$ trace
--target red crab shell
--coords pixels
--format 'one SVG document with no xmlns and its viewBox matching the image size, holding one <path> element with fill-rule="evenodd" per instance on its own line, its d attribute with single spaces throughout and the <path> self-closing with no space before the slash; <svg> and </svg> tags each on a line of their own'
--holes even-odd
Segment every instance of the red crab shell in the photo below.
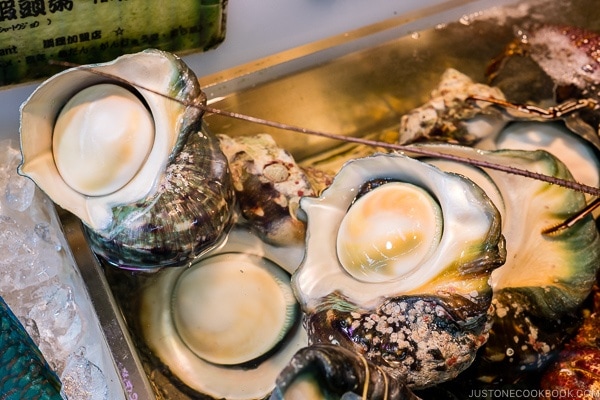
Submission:
<svg viewBox="0 0 600 400">
<path fill-rule="evenodd" d="M 597 287 L 593 297 L 593 307 L 594 313 L 587 317 L 575 336 L 564 348 L 559 354 L 555 363 L 550 366 L 541 379 L 541 385 L 542 393 L 546 394 L 546 399 L 553 400 L 574 399 L 596 399 L 600 391 L 600 338 L 598 334 L 600 330 L 600 294 Z"/>
</svg>

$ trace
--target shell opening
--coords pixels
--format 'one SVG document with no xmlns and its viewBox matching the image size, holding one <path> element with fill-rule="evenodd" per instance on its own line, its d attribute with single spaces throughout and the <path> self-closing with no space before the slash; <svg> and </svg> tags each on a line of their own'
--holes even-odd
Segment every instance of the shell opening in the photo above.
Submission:
<svg viewBox="0 0 600 400">
<path fill-rule="evenodd" d="M 197 264 L 181 276 L 173 294 L 172 308 L 174 321 L 179 336 L 192 352 L 202 359 L 217 365 L 237 365 L 252 362 L 271 352 L 287 335 L 296 322 L 297 306 L 289 282 L 289 276 L 276 265 L 264 258 L 238 253 L 227 253 L 211 257 Z"/>
<path fill-rule="evenodd" d="M 337 252 L 340 263 L 348 273 L 358 280 L 369 282 L 382 282 L 400 278 L 417 268 L 430 256 L 440 242 L 443 225 L 442 213 L 439 204 L 423 189 L 411 184 L 402 182 L 391 182 L 374 189 L 355 201 L 342 220 L 337 236 Z"/>
<path fill-rule="evenodd" d="M 154 145 L 155 131 L 153 117 L 143 102 L 134 94 L 121 86 L 113 84 L 98 84 L 86 88 L 75 94 L 63 107 L 54 126 L 52 142 L 52 152 L 57 169 L 65 182 L 76 191 L 87 196 L 103 196 L 114 192 L 126 185 L 140 170 Z"/>
</svg>

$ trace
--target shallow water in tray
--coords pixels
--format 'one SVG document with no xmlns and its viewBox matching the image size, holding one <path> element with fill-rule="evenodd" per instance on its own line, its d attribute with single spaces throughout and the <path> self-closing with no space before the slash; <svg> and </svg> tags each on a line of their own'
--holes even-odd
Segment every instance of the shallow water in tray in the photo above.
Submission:
<svg viewBox="0 0 600 400">
<path fill-rule="evenodd" d="M 278 79 L 226 97 L 212 103 L 213 107 L 327 132 L 354 136 L 379 135 L 396 132 L 401 115 L 426 101 L 431 90 L 435 88 L 443 71 L 451 67 L 459 70 L 479 82 L 485 82 L 485 69 L 490 60 L 501 52 L 505 45 L 518 36 L 520 31 L 540 22 L 568 24 L 600 31 L 600 10 L 592 0 L 574 0 L 569 2 L 541 1 L 521 4 L 512 8 L 466 16 L 459 21 L 418 32 L 363 50 L 330 60 L 315 61 L 314 66 Z M 143 330 L 147 328 L 139 317 L 141 306 L 140 294 L 165 275 L 165 271 L 152 274 L 122 271 L 106 266 L 107 277 L 121 307 L 140 353 L 147 373 L 156 388 L 158 397 L 174 399 L 198 398 L 198 393 L 185 385 L 163 365 L 145 342 Z M 288 150 L 299 160 L 315 160 L 319 154 L 338 147 L 339 143 L 324 139 L 301 135 L 210 114 L 205 120 L 213 132 L 231 136 L 270 133 L 282 147 Z M 425 398 L 439 398 L 440 394 L 423 393 Z M 537 388 L 534 382 L 524 384 L 525 388 Z M 526 82 L 528 71 L 523 71 L 522 79 Z"/>
<path fill-rule="evenodd" d="M 441 74 L 448 68 L 452 67 L 468 75 L 476 81 L 485 82 L 485 70 L 490 60 L 502 52 L 503 48 L 518 35 L 519 31 L 539 22 L 566 24 L 600 30 L 600 12 L 590 0 L 575 0 L 566 3 L 549 1 L 519 2 L 518 6 L 505 9 L 494 9 L 488 12 L 463 17 L 460 21 L 417 32 L 367 49 L 329 60 L 316 61 L 312 67 L 229 96 L 212 104 L 217 108 L 318 130 L 347 135 L 362 136 L 395 128 L 401 115 L 422 104 L 437 85 Z M 340 144 L 329 140 L 301 135 L 219 116 L 210 115 L 205 118 L 212 131 L 233 136 L 264 132 L 272 134 L 280 145 L 290 151 L 299 160 Z"/>
</svg>

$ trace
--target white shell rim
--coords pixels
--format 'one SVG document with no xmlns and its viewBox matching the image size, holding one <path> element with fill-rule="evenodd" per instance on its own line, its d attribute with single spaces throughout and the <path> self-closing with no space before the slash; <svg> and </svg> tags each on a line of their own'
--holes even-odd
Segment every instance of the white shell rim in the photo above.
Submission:
<svg viewBox="0 0 600 400">
<path fill-rule="evenodd" d="M 323 192 L 319 198 L 302 198 L 300 205 L 307 218 L 307 232 L 306 255 L 300 268 L 293 274 L 292 281 L 296 295 L 305 311 L 315 309 L 319 306 L 321 299 L 337 291 L 350 302 L 365 308 L 374 308 L 385 298 L 406 294 L 414 294 L 424 285 L 461 259 L 464 249 L 460 244 L 471 246 L 485 243 L 498 215 L 498 211 L 482 190 L 469 180 L 456 174 L 446 173 L 431 165 L 399 154 L 378 154 L 347 162 L 337 175 L 330 187 Z M 401 279 L 377 283 L 367 283 L 356 280 L 346 273 L 339 263 L 335 250 L 335 240 L 341 220 L 363 184 L 373 179 L 401 180 L 425 187 L 439 203 L 444 217 L 444 227 L 438 248 L 420 267 Z M 463 229 L 467 223 L 470 229 Z"/>
<path fill-rule="evenodd" d="M 52 155 L 52 134 L 55 121 L 61 109 L 68 99 L 84 88 L 101 83 L 114 82 L 106 77 L 92 73 L 83 68 L 72 68 L 57 74 L 40 84 L 20 108 L 21 119 L 20 132 L 23 161 L 19 168 L 20 173 L 31 178 L 55 203 L 74 214 L 91 228 L 99 230 L 107 228 L 112 219 L 112 207 L 137 201 L 143 198 L 155 188 L 178 138 L 178 116 L 185 107 L 147 90 L 139 88 L 131 90 L 140 93 L 148 105 L 155 122 L 155 140 L 147 161 L 136 176 L 122 189 L 105 196 L 90 197 L 82 195 L 67 185 L 58 173 Z M 180 71 L 172 68 L 176 58 L 168 53 L 156 50 L 147 50 L 139 53 L 124 55 L 110 62 L 88 66 L 105 74 L 111 74 L 138 85 L 161 93 L 165 92 Z"/>
<path fill-rule="evenodd" d="M 289 338 L 289 342 L 254 369 L 246 370 L 215 365 L 200 359 L 183 344 L 172 331 L 173 327 L 169 307 L 169 298 L 177 278 L 183 271 L 179 268 L 173 268 L 161 272 L 163 276 L 145 290 L 141 297 L 146 312 L 142 312 L 140 326 L 152 326 L 156 328 L 143 333 L 148 346 L 157 357 L 168 366 L 171 372 L 187 385 L 196 391 L 210 395 L 216 398 L 226 398 L 232 400 L 246 400 L 262 398 L 269 394 L 275 387 L 275 379 L 297 351 L 308 344 L 308 338 L 305 329 L 299 325 Z M 265 243 L 245 229 L 236 227 L 229 233 L 226 244 L 209 254 L 213 255 L 228 252 L 237 252 L 266 257 L 291 274 L 302 261 L 304 249 L 299 247 L 278 248 Z M 183 364 L 182 360 L 190 361 L 189 365 Z"/>
<path fill-rule="evenodd" d="M 183 342 L 200 358 L 217 365 L 232 366 L 253 362 L 268 354 L 284 340 L 292 329 L 298 324 L 300 313 L 289 282 L 289 275 L 267 258 L 241 253 L 222 252 L 202 259 L 183 271 L 178 277 L 172 292 L 171 311 L 175 328 Z M 250 305 L 261 312 L 246 312 Z M 219 323 L 211 323 L 207 318 Z M 228 302 L 223 299 L 233 300 Z"/>
</svg>

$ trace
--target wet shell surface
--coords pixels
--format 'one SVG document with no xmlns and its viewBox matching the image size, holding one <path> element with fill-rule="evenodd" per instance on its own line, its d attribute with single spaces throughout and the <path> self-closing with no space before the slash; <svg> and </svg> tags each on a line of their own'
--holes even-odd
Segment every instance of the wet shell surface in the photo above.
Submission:
<svg viewBox="0 0 600 400">
<path fill-rule="evenodd" d="M 543 24 L 534 26 L 526 30 L 507 46 L 490 64 L 486 73 L 491 83 L 502 89 L 510 100 L 524 104 L 560 104 L 566 102 L 575 102 L 589 99 L 598 103 L 600 97 L 597 90 L 600 79 L 600 60 L 598 56 L 598 46 L 600 42 L 600 35 L 594 31 L 566 25 Z M 600 150 L 600 140 L 598 136 L 599 116 L 596 107 L 585 107 L 574 112 L 559 113 L 559 117 L 574 134 L 582 138 Z"/>
<path fill-rule="evenodd" d="M 542 369 L 556 353 L 577 324 L 578 316 L 577 311 L 590 292 L 600 265 L 600 238 L 595 223 L 591 217 L 568 229 L 553 235 L 544 235 L 542 231 L 563 221 L 565 217 L 578 211 L 587 204 L 584 194 L 550 184 L 492 170 L 484 170 L 458 163 L 439 160 L 427 160 L 442 169 L 464 175 L 485 189 L 498 208 L 502 217 L 502 231 L 506 239 L 507 260 L 505 264 L 492 272 L 491 283 L 493 290 L 493 323 L 488 341 L 472 370 L 482 381 L 515 380 L 524 373 Z M 572 179 L 572 175 L 563 163 L 546 151 L 512 150 L 483 151 L 465 147 L 445 145 L 429 145 L 428 148 L 463 157 L 516 167 L 565 179 Z M 552 135 L 553 126 L 547 126 Z"/>
<path fill-rule="evenodd" d="M 346 399 L 395 400 L 418 400 L 419 398 L 406 387 L 402 380 L 394 379 L 379 367 L 356 352 L 343 347 L 331 344 L 319 344 L 306 347 L 298 351 L 290 362 L 278 377 L 276 387 L 269 400 L 284 400 L 329 399 L 339 398 Z"/>
<path fill-rule="evenodd" d="M 468 97 L 474 95 L 499 99 L 504 99 L 504 95 L 498 88 L 475 82 L 468 76 L 453 68 L 449 68 L 442 74 L 438 86 L 431 92 L 429 101 L 402 116 L 400 122 L 398 142 L 405 144 L 420 142 L 441 141 L 458 144 L 469 145 L 476 143 L 483 137 L 493 135 L 499 131 L 506 122 L 501 113 L 489 104 L 481 103 L 479 107 L 466 101 Z"/>
<path fill-rule="evenodd" d="M 302 247 L 272 247 L 242 226 L 232 230 L 223 246 L 203 256 L 189 268 L 172 268 L 163 270 L 142 292 L 141 301 L 140 324 L 145 343 L 161 365 L 166 366 L 175 379 L 188 387 L 196 395 L 200 394 L 217 399 L 223 398 L 241 400 L 261 399 L 267 397 L 275 386 L 275 379 L 297 351 L 308 344 L 306 332 L 301 326 L 300 311 L 290 284 L 290 275 L 297 267 L 303 256 Z"/>
<path fill-rule="evenodd" d="M 336 176 L 332 185 L 317 198 L 303 198 L 300 203 L 308 224 L 305 260 L 291 278 L 295 292 L 306 315 L 306 325 L 311 343 L 335 343 L 358 352 L 395 377 L 405 379 L 410 387 L 426 387 L 455 377 L 472 363 L 477 350 L 487 339 L 488 314 L 492 293 L 488 281 L 493 270 L 504 262 L 504 241 L 501 234 L 498 210 L 479 187 L 457 175 L 444 173 L 435 167 L 403 156 L 382 154 L 348 162 Z"/>
<path fill-rule="evenodd" d="M 140 53 L 123 56 L 111 62 L 70 69 L 58 74 L 41 84 L 21 108 L 21 146 L 23 157 L 20 173 L 29 177 L 60 206 L 78 216 L 84 224 L 93 250 L 112 264 L 130 269 L 147 269 L 186 264 L 202 253 L 219 244 L 232 223 L 234 197 L 226 158 L 220 150 L 218 140 L 202 124 L 202 113 L 197 108 L 186 106 L 201 99 L 201 91 L 194 73 L 176 56 L 157 50 L 148 50 Z"/>
<path fill-rule="evenodd" d="M 586 195 L 535 180 L 449 161 L 422 159 L 445 170 L 466 176 L 482 188 L 498 208 L 502 217 L 502 232 L 506 239 L 507 259 L 505 265 L 492 272 L 493 304 L 493 325 L 487 342 L 469 373 L 484 383 L 515 382 L 529 372 L 540 371 L 552 359 L 577 326 L 579 319 L 578 311 L 589 292 L 600 264 L 597 229 L 592 218 L 587 218 L 574 226 L 552 235 L 544 235 L 541 231 L 556 225 L 586 206 Z M 560 115 L 553 122 L 534 111 L 529 113 L 526 107 L 506 106 L 489 107 L 491 103 L 480 98 L 505 99 L 499 89 L 475 84 L 467 77 L 451 69 L 443 74 L 439 87 L 432 94 L 431 100 L 407 115 L 401 124 L 400 139 L 413 137 L 415 141 L 445 142 L 449 145 L 419 145 L 434 151 L 508 167 L 513 167 L 598 187 L 600 166 L 597 139 L 591 141 L 586 129 L 572 129 L 586 125 L 580 113 Z M 549 26 L 536 32 L 535 40 L 527 46 L 538 57 L 570 46 L 564 31 Z M 497 64 L 503 67 L 495 72 L 509 81 L 515 72 L 506 66 L 516 60 L 506 58 Z M 564 54 L 568 58 L 578 52 L 573 44 Z M 548 48 L 543 42 L 542 37 L 554 37 Z M 466 144 L 482 150 L 452 145 L 454 143 Z M 510 57 L 521 59 L 520 52 L 511 52 Z M 467 102 L 468 96 L 477 96 L 481 100 Z M 553 57 L 555 69 L 564 67 Z M 406 123 L 410 121 L 424 121 L 423 125 Z M 427 111 L 438 105 L 436 114 Z M 556 77 L 552 77 L 558 86 L 562 83 Z"/>
</svg>

